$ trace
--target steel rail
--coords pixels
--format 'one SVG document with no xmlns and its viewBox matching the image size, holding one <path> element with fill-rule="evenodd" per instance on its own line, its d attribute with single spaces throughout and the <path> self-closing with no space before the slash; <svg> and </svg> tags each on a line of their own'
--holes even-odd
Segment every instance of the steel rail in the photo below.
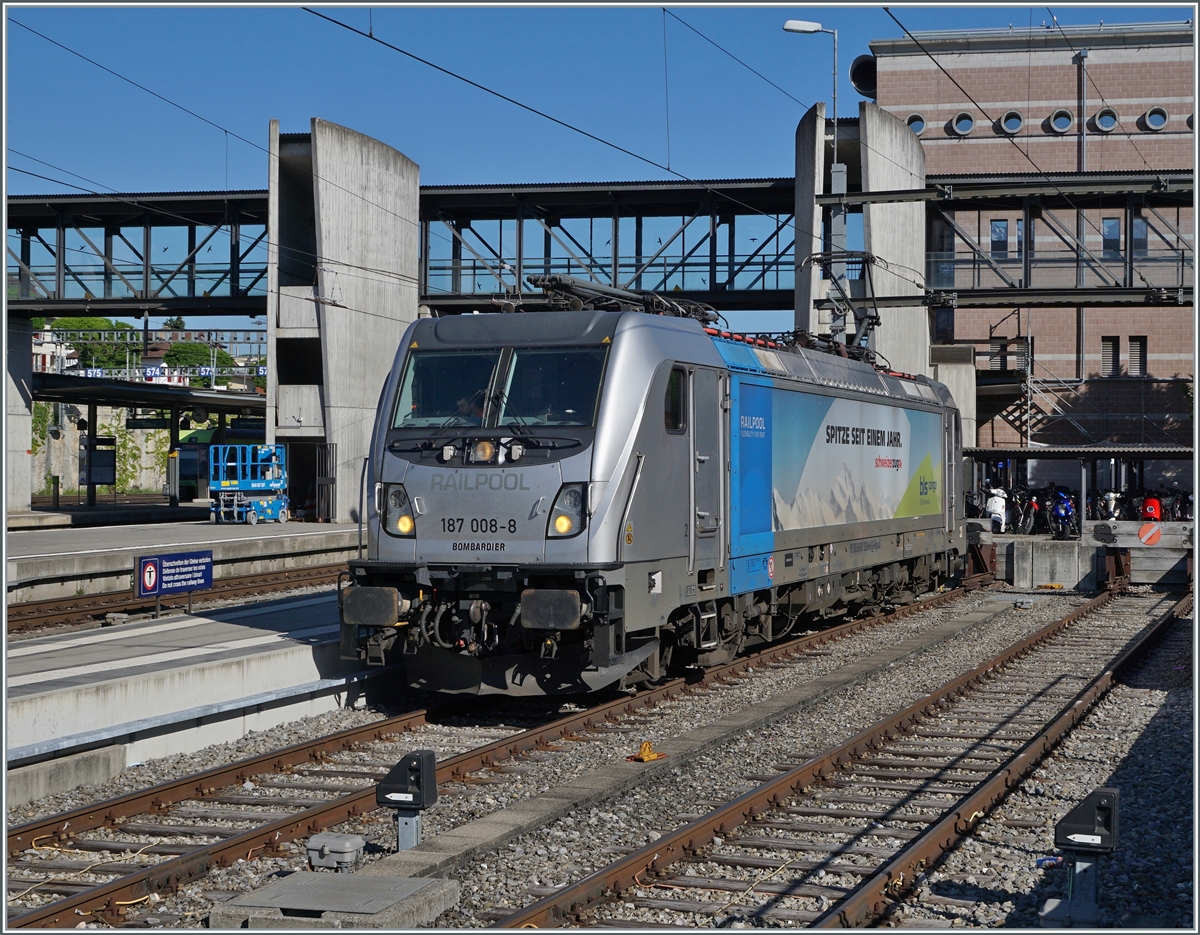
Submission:
<svg viewBox="0 0 1200 935">
<path fill-rule="evenodd" d="M 818 928 L 859 927 L 885 912 L 900 897 L 913 888 L 917 877 L 967 836 L 980 818 L 989 812 L 1028 775 L 1061 738 L 1081 722 L 1091 708 L 1110 688 L 1118 671 L 1137 655 L 1172 622 L 1190 610 L 1194 597 L 1189 593 L 1173 607 L 1143 629 L 1107 667 L 1094 679 L 1035 737 L 954 808 L 866 879 L 852 893 L 811 924 Z"/>
<path fill-rule="evenodd" d="M 7 606 L 7 632 L 11 633 L 55 623 L 68 622 L 106 612 L 123 611 L 154 607 L 153 599 L 136 598 L 130 589 L 120 591 L 16 603 Z M 214 579 L 212 590 L 198 593 L 204 596 L 194 598 L 196 603 L 243 594 L 267 591 L 285 590 L 293 587 L 336 582 L 337 573 L 346 567 L 344 562 L 271 572 L 264 572 Z M 159 598 L 161 607 L 187 607 L 187 594 Z"/>
<path fill-rule="evenodd" d="M 884 741 L 889 740 L 924 717 L 936 714 L 940 706 L 989 677 L 992 673 L 1113 600 L 1117 592 L 1109 590 L 896 713 L 889 716 L 832 749 L 788 771 L 711 812 L 545 898 L 492 924 L 492 928 L 559 927 L 566 921 L 580 921 L 590 909 L 614 898 L 616 894 L 636 885 L 646 885 L 640 878 L 643 874 L 652 875 L 710 844 L 715 836 L 727 836 L 730 831 L 766 811 L 784 804 L 790 797 L 829 776 Z M 967 831 L 974 820 L 964 821 L 961 806 L 954 809 L 951 825 L 965 822 Z M 839 910 L 841 902 L 829 911 Z"/>
<path fill-rule="evenodd" d="M 73 926 L 94 916 L 114 924 L 124 919 L 124 907 L 154 893 L 170 892 L 205 875 L 212 867 L 229 865 L 238 859 L 277 854 L 281 844 L 358 817 L 377 808 L 373 783 L 360 791 L 342 796 L 136 872 L 8 919 L 9 928 Z M 426 710 L 355 728 L 79 809 L 22 825 L 9 832 L 10 856 L 51 836 L 68 848 L 72 834 L 109 825 L 148 811 L 162 812 L 176 802 L 213 794 L 221 787 L 243 782 L 254 775 L 320 759 L 322 753 L 413 729 L 436 712 Z M 469 773 L 510 758 L 550 746 L 552 739 L 567 739 L 577 732 L 611 721 L 745 671 L 953 601 L 968 592 L 957 588 L 913 603 L 889 614 L 857 620 L 773 646 L 704 672 L 697 680 L 679 678 L 631 697 L 620 698 L 438 762 L 437 782 L 461 780 Z M 465 699 L 435 710 L 439 715 L 471 701 Z"/>
</svg>

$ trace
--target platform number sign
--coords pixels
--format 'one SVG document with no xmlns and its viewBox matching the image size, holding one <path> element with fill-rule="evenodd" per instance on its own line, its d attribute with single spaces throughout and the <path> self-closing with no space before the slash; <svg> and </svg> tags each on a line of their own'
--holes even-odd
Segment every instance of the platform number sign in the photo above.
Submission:
<svg viewBox="0 0 1200 935">
<path fill-rule="evenodd" d="M 172 594 L 212 589 L 212 551 L 195 551 L 151 556 L 142 556 L 136 559 L 135 572 L 136 589 L 138 598 L 165 596 Z"/>
</svg>

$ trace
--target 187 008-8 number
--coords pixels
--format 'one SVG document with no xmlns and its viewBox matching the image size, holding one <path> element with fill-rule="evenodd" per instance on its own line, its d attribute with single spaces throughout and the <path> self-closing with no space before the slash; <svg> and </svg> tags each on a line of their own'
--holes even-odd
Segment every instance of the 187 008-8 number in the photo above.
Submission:
<svg viewBox="0 0 1200 935">
<path fill-rule="evenodd" d="M 441 521 L 443 533 L 458 533 L 464 531 L 464 526 L 468 527 L 471 533 L 479 534 L 506 531 L 510 534 L 515 534 L 517 530 L 517 523 L 515 519 L 509 519 L 505 521 L 494 518 L 471 518 L 467 520 L 461 517 L 443 517 Z"/>
</svg>

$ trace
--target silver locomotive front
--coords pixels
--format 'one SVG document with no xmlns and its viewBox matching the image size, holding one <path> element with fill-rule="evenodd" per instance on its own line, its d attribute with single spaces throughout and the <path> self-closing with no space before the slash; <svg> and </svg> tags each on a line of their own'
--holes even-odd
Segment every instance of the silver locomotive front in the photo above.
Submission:
<svg viewBox="0 0 1200 935">
<path fill-rule="evenodd" d="M 354 585 L 341 592 L 342 656 L 381 665 L 402 659 L 409 685 L 451 693 L 558 694 L 591 691 L 617 681 L 654 651 L 654 645 L 628 647 L 613 638 L 623 611 L 623 588 L 609 580 L 619 563 L 589 561 L 589 526 L 605 521 L 598 509 L 602 486 L 591 482 L 597 423 L 621 314 L 587 311 L 537 314 L 469 316 L 421 320 L 409 328 L 380 401 L 369 460 L 368 559 L 349 563 Z"/>
</svg>

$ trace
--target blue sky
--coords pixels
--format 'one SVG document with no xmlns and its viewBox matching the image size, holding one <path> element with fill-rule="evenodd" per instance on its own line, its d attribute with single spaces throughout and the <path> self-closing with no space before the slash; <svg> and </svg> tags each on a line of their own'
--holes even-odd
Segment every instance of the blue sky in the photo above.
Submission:
<svg viewBox="0 0 1200 935">
<path fill-rule="evenodd" d="M 51 45 L 12 23 L 20 21 L 264 147 L 269 118 L 278 117 L 285 132 L 305 131 L 314 115 L 354 128 L 398 148 L 420 165 L 424 184 L 655 179 L 666 173 L 545 121 L 294 7 L 9 7 L 7 11 L 7 146 L 120 191 L 160 191 L 266 187 L 266 154 Z M 664 91 L 664 16 L 660 7 L 339 7 L 320 10 L 479 82 L 662 163 L 668 159 Z M 667 16 L 671 167 L 693 178 L 780 177 L 792 172 L 794 127 L 805 109 Z M 844 75 L 872 38 L 893 38 L 901 32 L 880 7 L 671 7 L 675 13 L 807 104 L 830 98 L 832 37 L 783 33 L 781 25 L 788 18 L 814 19 L 839 30 L 840 113 L 852 117 L 860 100 Z M 1045 7 L 892 7 L 909 29 L 1037 26 L 1051 19 Z M 1061 7 L 1051 8 L 1063 24 L 1179 20 L 1190 17 L 1192 7 Z M 14 165 L 54 177 L 69 178 L 8 152 L 7 190 L 12 194 L 68 190 L 10 170 Z"/>
</svg>

